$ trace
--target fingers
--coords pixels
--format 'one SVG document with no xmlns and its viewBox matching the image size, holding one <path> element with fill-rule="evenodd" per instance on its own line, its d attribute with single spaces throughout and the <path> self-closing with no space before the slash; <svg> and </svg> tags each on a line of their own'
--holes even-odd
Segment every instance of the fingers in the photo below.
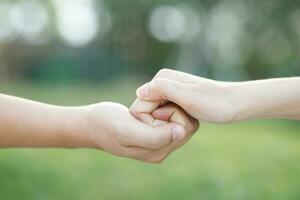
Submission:
<svg viewBox="0 0 300 200">
<path fill-rule="evenodd" d="M 183 109 L 176 105 L 172 103 L 170 103 L 168 104 L 163 106 L 153 111 L 152 114 L 153 117 L 160 120 L 173 122 L 182 125 L 188 133 L 195 132 L 198 128 L 198 120 L 195 119 L 186 113 Z"/>
<path fill-rule="evenodd" d="M 182 146 L 189 141 L 193 134 L 190 133 L 182 140 L 175 142 L 174 142 L 167 146 L 160 149 L 155 150 L 143 149 L 145 148 L 130 147 L 128 148 L 129 152 L 128 154 L 131 155 L 132 158 L 143 161 L 153 163 L 160 163 L 166 159 L 169 155 L 177 149 Z"/>
<path fill-rule="evenodd" d="M 200 77 L 196 76 L 186 73 L 174 70 L 168 69 L 161 69 L 155 76 L 153 79 L 154 80 L 158 78 L 162 78 L 176 81 L 186 83 L 194 83 L 199 81 Z"/>
<path fill-rule="evenodd" d="M 147 83 L 139 88 L 137 91 L 137 95 L 139 99 L 147 101 L 156 101 L 167 100 L 177 104 L 180 105 L 180 104 L 187 93 L 187 91 L 189 88 L 187 84 L 167 79 L 159 78 L 158 78 L 148 83 Z"/>
<path fill-rule="evenodd" d="M 146 154 L 142 155 L 138 155 L 137 159 L 143 160 L 149 162 L 155 163 L 159 163 L 163 161 L 169 154 L 186 143 L 197 129 L 198 129 L 199 125 L 198 121 L 191 117 L 182 109 L 176 105 L 171 103 L 169 103 L 157 109 L 152 112 L 153 118 L 155 118 L 172 123 L 180 124 L 184 127 L 185 131 L 186 134 L 184 138 L 180 140 L 171 142 L 167 145 L 161 148 L 150 151 Z M 144 108 L 147 107 L 146 105 Z M 148 108 L 151 107 L 150 105 Z M 151 110 L 147 110 L 150 111 L 151 113 Z"/>
<path fill-rule="evenodd" d="M 199 82 L 199 79 L 204 79 L 187 73 L 186 73 L 169 69 L 161 69 L 155 76 L 151 82 L 147 84 L 144 85 L 137 90 L 138 97 L 145 100 L 161 100 L 163 96 L 163 94 L 169 94 L 167 93 L 158 94 L 159 90 L 156 90 L 164 87 L 166 88 L 160 91 L 161 92 L 168 92 L 165 90 L 170 89 L 175 89 L 185 84 L 181 84 L 179 83 L 184 83 L 186 84 Z M 174 90 L 167 90 L 170 92 L 174 92 Z M 152 88 L 155 91 L 151 91 Z"/>
<path fill-rule="evenodd" d="M 199 128 L 199 121 L 191 117 L 182 109 L 174 104 L 170 103 L 152 112 L 153 117 L 156 118 L 163 120 L 168 120 L 171 122 L 175 122 L 183 125 L 187 134 L 185 138 L 182 140 L 175 142 L 156 152 L 151 155 L 159 162 L 160 162 L 164 160 L 167 156 L 180 147 L 186 143 L 192 136 L 195 131 Z"/>
<path fill-rule="evenodd" d="M 153 162 L 159 162 L 163 160 L 173 151 L 187 142 L 194 132 L 198 129 L 199 124 L 198 121 L 188 115 L 184 110 L 177 106 L 178 105 L 184 107 L 183 103 L 183 99 L 188 96 L 189 84 L 195 82 L 198 77 L 170 70 L 161 70 L 151 82 L 144 85 L 136 91 L 138 98 L 134 103 L 130 109 L 131 114 L 144 123 L 154 126 L 155 132 L 153 130 L 144 132 L 138 136 L 133 136 L 136 138 L 140 137 L 136 143 L 139 147 L 155 149 L 155 150 L 147 155 L 143 155 L 143 159 L 146 156 L 148 161 Z M 162 106 L 161 105 L 169 101 L 176 104 L 169 104 Z M 175 125 L 178 127 L 171 127 Z"/>
<path fill-rule="evenodd" d="M 162 135 L 160 139 L 158 134 L 161 134 L 158 130 L 163 127 L 167 127 L 171 124 L 180 125 L 184 128 L 185 135 L 181 137 L 180 135 L 179 140 L 181 140 L 189 134 L 193 133 L 197 130 L 198 126 L 198 121 L 188 115 L 183 109 L 176 105 L 171 103 L 166 104 L 159 108 L 159 103 L 155 101 L 145 101 L 137 99 L 134 103 L 130 109 L 132 114 L 138 119 L 143 122 L 154 127 L 155 129 L 157 128 L 156 133 L 146 133 L 146 135 L 140 134 L 137 136 L 142 136 L 143 142 L 139 144 L 144 147 L 144 145 L 151 146 L 151 148 L 157 148 L 165 145 L 166 146 L 171 143 L 174 142 L 167 136 Z M 159 141 L 158 145 L 154 145 L 155 141 Z M 145 139 L 150 137 L 154 139 Z"/>
<path fill-rule="evenodd" d="M 167 146 L 161 149 L 154 151 L 149 152 L 146 154 L 142 157 L 147 159 L 144 161 L 155 163 L 160 163 L 164 160 L 173 152 L 177 149 L 184 145 L 184 144 L 188 142 L 193 135 L 191 131 L 183 140 L 176 142 L 174 142 Z M 195 126 L 195 129 L 196 131 L 199 126 L 199 123 L 197 122 Z"/>
<path fill-rule="evenodd" d="M 151 149 L 153 150 L 137 147 L 127 147 L 125 150 L 125 151 L 129 157 L 142 161 L 153 163 L 160 163 L 166 159 L 171 153 L 186 143 L 192 136 L 192 134 L 188 134 L 183 140 L 176 142 L 174 142 L 167 146 L 160 149 Z"/>
<path fill-rule="evenodd" d="M 160 163 L 164 160 L 173 152 L 177 149 L 182 146 L 189 141 L 189 140 L 192 136 L 192 134 L 191 134 L 187 136 L 182 140 L 178 142 L 175 142 L 169 145 L 164 148 L 153 152 L 154 151 L 147 153 L 149 154 L 145 154 L 148 162 Z"/>
<path fill-rule="evenodd" d="M 167 121 L 163 120 L 155 119 L 151 114 L 151 112 L 157 108 L 160 104 L 159 102 L 155 102 L 145 101 L 138 99 L 132 104 L 132 105 L 129 110 L 132 115 L 141 121 L 152 126 L 157 126 L 165 124 L 167 124 Z"/>
<path fill-rule="evenodd" d="M 164 147 L 175 141 L 179 141 L 186 137 L 186 132 L 184 128 L 182 126 L 175 123 L 169 123 L 165 124 L 155 127 L 150 126 L 147 124 L 140 122 L 139 122 L 135 124 L 137 125 L 131 126 L 127 128 L 131 130 L 120 130 L 125 133 L 127 135 L 122 138 L 121 138 L 124 144 L 123 145 L 140 147 L 152 149 L 159 149 Z"/>
<path fill-rule="evenodd" d="M 131 114 L 143 122 L 148 124 L 152 124 L 153 120 L 154 120 L 150 113 L 158 107 L 160 103 L 158 102 L 160 101 L 146 101 L 138 99 L 137 99 L 132 105 L 129 109 Z"/>
</svg>

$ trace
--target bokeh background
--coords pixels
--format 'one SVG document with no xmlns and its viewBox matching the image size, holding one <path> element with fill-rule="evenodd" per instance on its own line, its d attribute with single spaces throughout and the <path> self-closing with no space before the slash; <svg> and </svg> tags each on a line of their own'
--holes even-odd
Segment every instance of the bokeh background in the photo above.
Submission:
<svg viewBox="0 0 300 200">
<path fill-rule="evenodd" d="M 215 1 L 207 0 L 71 0 L 0 0 L 0 92 L 54 104 L 65 105 L 81 105 L 103 101 L 115 101 L 129 106 L 135 97 L 135 89 L 148 80 L 161 68 L 171 68 L 218 80 L 237 81 L 276 77 L 300 76 L 300 0 L 266 0 L 262 1 L 222 0 Z M 250 199 L 271 199 L 275 200 L 300 199 L 300 124 L 296 122 L 267 120 L 219 126 L 202 124 L 201 129 L 186 146 L 176 152 L 161 165 L 151 165 L 108 155 L 102 152 L 87 150 L 25 150 L 17 149 L 0 151 L 0 191 L 1 199 L 107 199 Z"/>
</svg>

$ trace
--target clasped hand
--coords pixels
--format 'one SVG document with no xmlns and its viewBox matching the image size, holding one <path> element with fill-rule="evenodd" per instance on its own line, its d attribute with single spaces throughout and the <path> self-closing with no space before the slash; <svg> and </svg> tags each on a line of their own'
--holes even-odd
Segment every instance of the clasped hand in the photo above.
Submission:
<svg viewBox="0 0 300 200">
<path fill-rule="evenodd" d="M 172 152 L 186 142 L 198 128 L 199 124 L 198 120 L 213 123 L 229 123 L 252 119 L 285 119 L 300 120 L 300 91 L 299 87 L 300 79 L 296 77 L 232 83 L 211 80 L 172 70 L 165 69 L 158 72 L 156 76 L 149 82 L 140 87 L 137 91 L 137 99 L 129 109 L 121 104 L 105 102 L 86 106 L 74 107 L 56 106 L 0 94 L 0 148 L 27 147 L 52 147 L 75 148 L 90 148 L 101 149 L 116 155 L 154 163 L 161 162 Z"/>
<path fill-rule="evenodd" d="M 164 160 L 169 154 L 188 141 L 191 136 L 196 132 L 199 126 L 199 120 L 217 123 L 225 123 L 232 119 L 230 100 L 230 92 L 226 90 L 226 86 L 214 81 L 198 77 L 188 74 L 172 70 L 164 69 L 157 73 L 151 82 L 147 83 L 137 90 L 137 99 L 129 109 L 121 105 L 113 103 L 102 103 L 92 106 L 92 126 L 95 137 L 91 140 L 99 142 L 95 144 L 104 150 L 119 156 L 129 157 L 143 161 L 156 163 Z M 98 134 L 96 134 L 101 131 L 106 137 L 97 140 Z M 94 128 L 99 123 L 103 124 L 100 131 Z M 217 110 L 220 112 L 212 112 L 212 110 Z"/>
<path fill-rule="evenodd" d="M 135 113 L 136 118 L 129 112 L 128 108 L 122 105 L 114 103 L 102 103 L 88 106 L 88 122 L 86 127 L 90 136 L 90 141 L 92 141 L 92 148 L 98 148 L 106 151 L 118 156 L 128 157 L 146 162 L 159 163 L 165 159 L 169 154 L 182 145 L 187 142 L 192 135 L 198 128 L 198 121 L 188 115 L 179 107 L 174 104 L 169 103 L 159 108 L 164 110 L 163 115 L 155 117 L 151 112 L 158 108 L 151 102 L 142 102 L 137 100 L 133 107 L 138 106 L 143 109 L 140 113 Z"/>
</svg>

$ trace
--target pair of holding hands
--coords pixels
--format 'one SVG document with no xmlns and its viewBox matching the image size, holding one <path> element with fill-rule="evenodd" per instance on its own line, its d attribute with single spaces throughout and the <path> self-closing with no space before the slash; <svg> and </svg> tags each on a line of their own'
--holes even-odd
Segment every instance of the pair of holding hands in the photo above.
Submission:
<svg viewBox="0 0 300 200">
<path fill-rule="evenodd" d="M 198 120 L 213 123 L 228 123 L 251 119 L 281 119 L 300 120 L 300 77 L 284 78 L 242 82 L 223 82 L 211 80 L 172 70 L 164 69 L 155 76 L 151 82 L 145 84 L 137 90 L 137 99 L 129 109 L 121 104 L 107 102 L 85 106 L 75 107 L 56 106 L 0 94 L 0 148 L 27 147 L 93 148 L 103 150 L 119 156 L 128 157 L 144 161 L 156 163 L 163 161 L 170 153 L 185 143 L 199 127 Z"/>
<path fill-rule="evenodd" d="M 129 109 L 122 105 L 114 103 L 102 103 L 89 106 L 89 121 L 92 128 L 89 132 L 94 132 L 92 140 L 97 147 L 116 155 L 154 163 L 158 163 L 164 160 L 169 154 L 188 141 L 192 135 L 196 132 L 199 126 L 198 120 L 220 123 L 224 123 L 232 118 L 229 104 L 228 93 L 225 86 L 218 82 L 171 70 L 163 69 L 157 73 L 151 82 L 147 83 L 137 90 L 137 99 Z M 100 139 L 99 132 L 103 134 Z"/>
<path fill-rule="evenodd" d="M 198 120 L 214 122 L 225 122 L 231 117 L 229 108 L 226 87 L 221 83 L 183 73 L 165 69 L 160 71 L 151 81 L 137 90 L 137 99 L 129 109 L 121 104 L 106 102 L 84 106 L 73 107 L 59 106 L 47 104 L 11 96 L 0 94 L 0 148 L 28 147 L 91 148 L 103 150 L 119 156 L 128 157 L 144 161 L 156 163 L 163 161 L 169 154 L 182 145 L 196 132 L 199 126 Z"/>
</svg>

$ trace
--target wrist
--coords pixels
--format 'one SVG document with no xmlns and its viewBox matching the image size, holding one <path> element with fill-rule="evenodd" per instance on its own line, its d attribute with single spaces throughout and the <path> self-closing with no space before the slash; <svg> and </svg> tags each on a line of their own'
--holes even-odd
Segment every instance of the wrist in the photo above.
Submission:
<svg viewBox="0 0 300 200">
<path fill-rule="evenodd" d="M 63 144 L 65 148 L 95 148 L 95 146 L 92 139 L 91 132 L 91 128 L 89 125 L 89 106 L 85 106 L 81 107 L 64 107 L 60 109 L 61 115 L 64 116 L 62 120 L 61 118 L 62 124 Z"/>
<path fill-rule="evenodd" d="M 260 106 L 256 104 L 258 103 L 256 102 L 260 102 L 259 97 L 255 97 L 257 96 L 250 94 L 253 92 L 248 89 L 250 88 L 245 87 L 245 83 L 241 82 L 237 82 L 233 83 L 228 83 L 228 87 L 230 92 L 230 99 L 232 107 L 233 113 L 232 122 L 238 122 L 240 121 L 252 119 L 258 117 L 257 114 Z"/>
<path fill-rule="evenodd" d="M 230 82 L 214 81 L 213 84 L 214 88 L 210 90 L 212 90 L 216 91 L 216 94 L 213 98 L 217 101 L 211 100 L 215 103 L 216 113 L 219 113 L 219 117 L 212 121 L 216 123 L 226 124 L 236 122 L 240 120 L 240 113 L 241 109 L 239 108 L 240 94 L 237 88 L 237 83 Z"/>
</svg>

